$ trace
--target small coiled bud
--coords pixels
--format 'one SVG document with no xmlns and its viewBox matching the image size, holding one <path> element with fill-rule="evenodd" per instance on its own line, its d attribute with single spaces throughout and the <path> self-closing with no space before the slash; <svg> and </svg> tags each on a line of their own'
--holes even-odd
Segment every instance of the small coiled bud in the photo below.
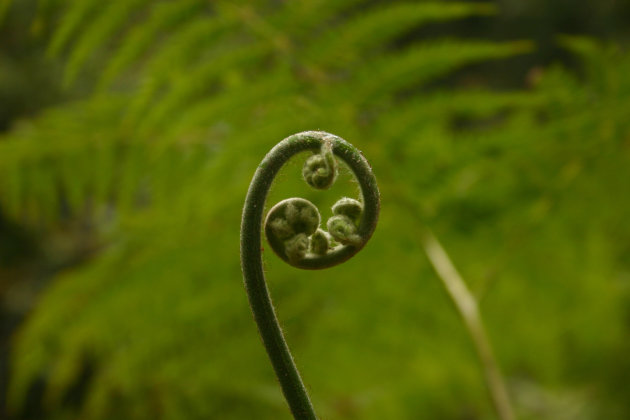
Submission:
<svg viewBox="0 0 630 420">
<path fill-rule="evenodd" d="M 328 220 L 327 225 L 328 231 L 333 238 L 341 244 L 354 245 L 359 245 L 362 243 L 362 239 L 357 233 L 357 227 L 354 221 L 349 217 L 345 215 L 334 215 Z"/>
<path fill-rule="evenodd" d="M 313 234 L 318 230 L 321 220 L 319 212 L 314 204 L 307 200 L 300 198 L 292 198 L 281 201 L 277 204 L 269 211 L 265 224 L 266 234 L 273 248 L 277 252 L 283 252 L 286 257 L 290 262 L 295 264 L 305 257 L 309 249 L 310 242 L 309 236 Z"/>
<path fill-rule="evenodd" d="M 292 263 L 296 263 L 303 259 L 308 251 L 309 245 L 309 239 L 306 234 L 300 233 L 290 238 L 284 242 L 285 253 L 288 259 Z"/>
<path fill-rule="evenodd" d="M 344 197 L 337 201 L 332 207 L 332 211 L 334 215 L 343 215 L 347 216 L 356 223 L 358 223 L 360 219 L 361 214 L 363 211 L 363 204 L 359 201 L 348 197 Z"/>
<path fill-rule="evenodd" d="M 320 153 L 310 156 L 306 161 L 303 167 L 302 174 L 306 182 L 312 187 L 316 189 L 327 189 L 334 183 L 337 173 L 337 163 L 332 151 L 332 147 L 329 142 L 324 142 Z"/>
<path fill-rule="evenodd" d="M 319 229 L 311 236 L 310 249 L 311 252 L 318 255 L 322 255 L 326 254 L 328 250 L 330 245 L 330 241 L 326 232 L 321 229 Z"/>
<path fill-rule="evenodd" d="M 309 201 L 301 198 L 290 198 L 282 201 L 275 205 L 269 212 L 265 224 L 267 228 L 276 238 L 285 240 L 299 233 L 310 235 L 316 231 L 321 221 L 320 215 L 315 205 Z"/>
<path fill-rule="evenodd" d="M 270 226 L 271 230 L 275 236 L 281 239 L 285 240 L 290 238 L 295 235 L 295 231 L 293 229 L 289 224 L 285 218 L 281 218 L 279 217 L 274 220 L 270 221 Z"/>
</svg>

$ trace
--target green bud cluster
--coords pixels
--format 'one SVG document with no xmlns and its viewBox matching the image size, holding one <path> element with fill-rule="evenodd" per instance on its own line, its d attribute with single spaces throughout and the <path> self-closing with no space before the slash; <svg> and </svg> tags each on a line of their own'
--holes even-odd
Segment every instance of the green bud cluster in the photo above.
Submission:
<svg viewBox="0 0 630 420">
<path fill-rule="evenodd" d="M 327 227 L 330 234 L 335 240 L 342 244 L 353 245 L 360 245 L 363 239 L 357 234 L 358 226 L 363 209 L 362 203 L 354 199 L 344 197 L 335 203 L 332 208 L 333 216 L 327 221 Z"/>
<path fill-rule="evenodd" d="M 304 258 L 310 246 L 310 240 L 309 236 L 314 234 L 318 229 L 321 219 L 319 212 L 315 205 L 309 201 L 301 198 L 291 198 L 280 202 L 269 211 L 265 225 L 266 227 L 268 239 L 271 241 L 282 241 L 285 255 L 290 262 L 295 263 Z"/>
<path fill-rule="evenodd" d="M 310 156 L 306 161 L 303 167 L 302 174 L 306 182 L 312 187 L 316 189 L 327 189 L 334 183 L 337 173 L 337 163 L 332 151 L 330 143 L 324 142 L 320 153 Z"/>
</svg>

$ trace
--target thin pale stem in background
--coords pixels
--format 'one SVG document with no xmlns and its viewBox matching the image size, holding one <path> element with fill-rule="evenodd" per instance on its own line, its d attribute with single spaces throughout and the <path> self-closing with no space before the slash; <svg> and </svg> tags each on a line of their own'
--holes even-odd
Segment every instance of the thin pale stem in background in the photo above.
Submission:
<svg viewBox="0 0 630 420">
<path fill-rule="evenodd" d="M 437 239 L 431 232 L 427 231 L 424 236 L 422 241 L 425 252 L 453 302 L 458 310 L 471 337 L 483 367 L 485 377 L 490 395 L 500 420 L 516 420 L 505 383 L 493 353 L 491 345 L 483 324 L 477 302 L 475 298 L 468 288 L 445 251 Z"/>
</svg>

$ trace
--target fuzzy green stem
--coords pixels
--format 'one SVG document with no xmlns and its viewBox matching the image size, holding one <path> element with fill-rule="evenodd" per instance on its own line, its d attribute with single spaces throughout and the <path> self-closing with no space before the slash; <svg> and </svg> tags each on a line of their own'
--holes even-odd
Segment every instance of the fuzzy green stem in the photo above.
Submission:
<svg viewBox="0 0 630 420">
<path fill-rule="evenodd" d="M 317 419 L 316 414 L 284 337 L 273 307 L 263 270 L 261 246 L 261 232 L 266 198 L 272 183 L 280 168 L 295 154 L 309 150 L 319 152 L 324 144 L 338 157 L 347 163 L 359 183 L 364 207 L 357 231 L 362 239 L 361 243 L 341 246 L 323 255 L 305 259 L 294 265 L 300 268 L 315 269 L 330 267 L 345 261 L 350 258 L 362 248 L 371 236 L 376 226 L 380 207 L 379 194 L 375 178 L 368 163 L 358 150 L 344 140 L 328 133 L 311 131 L 295 134 L 278 143 L 263 159 L 254 175 L 246 197 L 243 211 L 241 229 L 241 263 L 245 285 L 253 315 L 263 342 L 292 413 L 295 419 Z"/>
</svg>

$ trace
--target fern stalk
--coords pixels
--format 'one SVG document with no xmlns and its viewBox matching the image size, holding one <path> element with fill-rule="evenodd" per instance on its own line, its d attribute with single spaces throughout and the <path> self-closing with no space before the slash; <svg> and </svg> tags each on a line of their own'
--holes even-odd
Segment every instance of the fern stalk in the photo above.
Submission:
<svg viewBox="0 0 630 420">
<path fill-rule="evenodd" d="M 380 205 L 379 193 L 374 176 L 368 163 L 358 150 L 341 138 L 322 132 L 303 132 L 288 137 L 273 148 L 261 162 L 250 185 L 244 204 L 241 229 L 241 263 L 245 285 L 252 311 L 265 347 L 292 413 L 295 419 L 317 419 L 316 414 L 284 337 L 273 307 L 263 270 L 261 246 L 261 231 L 266 198 L 274 178 L 282 166 L 294 155 L 300 152 L 311 150 L 315 153 L 305 164 L 303 174 L 312 187 L 321 189 L 328 188 L 336 178 L 336 164 L 335 155 L 347 163 L 359 183 L 363 202 L 343 198 L 333 208 L 335 215 L 328 222 L 329 233 L 318 228 L 320 219 L 319 214 L 307 200 L 296 198 L 285 200 L 270 210 L 264 227 L 273 250 L 285 261 L 299 268 L 316 269 L 331 267 L 347 260 L 359 251 L 371 236 L 376 226 Z"/>
<path fill-rule="evenodd" d="M 466 285 L 445 250 L 437 239 L 431 232 L 427 231 L 424 236 L 422 243 L 426 254 L 443 284 L 449 296 L 455 305 L 471 337 L 483 367 L 485 378 L 491 398 L 498 416 L 502 420 L 512 420 L 516 419 L 505 383 L 493 352 L 492 347 L 483 323 L 476 299 Z"/>
</svg>

